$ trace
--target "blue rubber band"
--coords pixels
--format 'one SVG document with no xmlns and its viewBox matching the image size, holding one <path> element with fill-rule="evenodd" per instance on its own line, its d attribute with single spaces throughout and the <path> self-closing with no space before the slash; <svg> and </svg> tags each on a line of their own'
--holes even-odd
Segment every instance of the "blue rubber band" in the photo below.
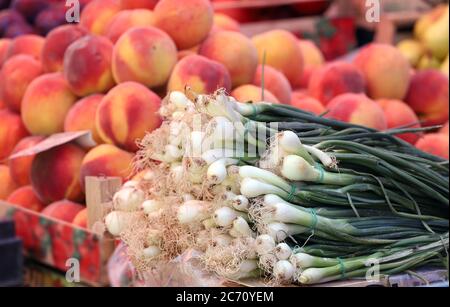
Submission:
<svg viewBox="0 0 450 307">
<path fill-rule="evenodd" d="M 339 262 L 341 273 L 341 279 L 346 279 L 346 271 L 344 263 L 342 259 L 338 257 L 337 259 Z"/>
<path fill-rule="evenodd" d="M 310 227 L 310 228 L 313 233 L 316 228 L 318 221 L 317 214 L 315 210 L 316 209 L 311 208 L 310 211 L 312 215 L 313 219 L 313 221 Z"/>
<path fill-rule="evenodd" d="M 293 185 L 291 186 L 291 190 L 287 198 L 288 203 L 289 202 L 292 202 L 294 198 L 296 195 L 297 187 Z"/>
<path fill-rule="evenodd" d="M 318 169 L 319 173 L 320 173 L 318 181 L 318 183 L 321 183 L 324 179 L 324 170 L 320 164 L 316 163 L 316 169 Z"/>
</svg>

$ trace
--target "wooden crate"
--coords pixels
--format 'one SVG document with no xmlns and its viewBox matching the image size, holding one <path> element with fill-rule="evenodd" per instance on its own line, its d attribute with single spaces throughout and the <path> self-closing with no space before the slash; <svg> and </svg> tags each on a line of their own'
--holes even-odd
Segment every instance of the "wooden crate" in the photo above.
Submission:
<svg viewBox="0 0 450 307">
<path fill-rule="evenodd" d="M 0 217 L 12 219 L 16 225 L 16 233 L 23 240 L 23 244 L 25 256 L 66 273 L 68 267 L 66 262 L 70 257 L 79 260 L 81 281 L 89 285 L 102 286 L 109 284 L 106 264 L 115 247 L 115 240 L 107 235 L 88 229 L 81 228 L 66 222 L 45 216 L 41 214 L 16 205 L 0 201 Z M 87 194 L 88 222 L 90 226 L 95 225 L 95 220 L 101 218 L 105 202 L 111 201 L 112 193 L 107 192 L 120 188 L 121 182 L 120 178 L 106 178 L 88 177 L 86 193 Z"/>
</svg>

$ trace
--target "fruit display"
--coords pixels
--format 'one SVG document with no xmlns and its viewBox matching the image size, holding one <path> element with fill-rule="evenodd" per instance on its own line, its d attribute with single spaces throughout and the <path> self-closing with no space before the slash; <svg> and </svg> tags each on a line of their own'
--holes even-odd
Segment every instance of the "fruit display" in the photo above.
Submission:
<svg viewBox="0 0 450 307">
<path fill-rule="evenodd" d="M 403 40 L 398 43 L 397 47 L 410 62 L 412 66 L 418 69 L 436 69 L 441 70 L 444 74 L 449 75 L 448 63 L 449 47 L 449 6 L 443 3 L 432 10 L 432 11 L 422 16 L 416 23 L 414 29 L 413 37 Z"/>
<path fill-rule="evenodd" d="M 33 229 L 24 228 L 28 219 L 37 225 L 39 215 L 53 222 L 36 229 L 64 227 L 53 232 L 77 242 L 76 231 L 88 228 L 86 177 L 117 177 L 122 185 L 99 222 L 104 232 L 128 245 L 130 262 L 139 269 L 178 257 L 191 248 L 197 248 L 210 258 L 202 260 L 208 269 L 227 279 L 264 276 L 281 283 L 313 284 L 340 279 L 333 267 L 355 265 L 354 277 L 364 276 L 343 250 L 348 249 L 363 258 L 401 257 L 386 264 L 385 272 L 402 271 L 431 260 L 434 264 L 448 242 L 448 216 L 442 210 L 448 203 L 449 116 L 448 33 L 449 6 L 445 4 L 436 6 L 417 21 L 411 37 L 394 45 L 374 41 L 355 51 L 354 57 L 329 60 L 317 42 L 280 26 L 249 35 L 245 23 L 275 18 L 322 13 L 333 1 L 305 1 L 287 4 L 267 14 L 267 8 L 221 8 L 227 1 L 207 0 L 80 0 L 80 21 L 72 24 L 65 19 L 66 1 L 0 0 L 0 200 L 37 215 L 32 217 L 20 212 L 16 221 L 26 249 L 38 253 Z M 19 158 L 10 156 L 34 148 L 52 136 L 88 131 L 94 143 L 84 143 L 73 139 Z M 48 253 L 59 270 L 74 246 L 66 246 L 61 237 Z M 227 150 L 238 145 L 269 148 L 254 157 L 236 157 Z M 279 239 L 274 233 L 280 232 L 306 243 L 297 259 L 288 236 Z M 399 256 L 413 246 L 409 239 L 425 250 L 424 258 Z M 287 217 L 273 216 L 278 204 L 288 204 Z M 301 267 L 302 257 L 312 257 L 311 267 Z M 202 150 L 206 138 L 216 142 L 210 149 Z M 323 276 L 309 275 L 313 267 L 323 269 Z M 311 222 L 318 237 L 308 238 Z M 439 239 L 427 230 L 441 235 L 442 246 L 434 246 Z M 188 155 L 199 146 L 200 157 Z M 267 196 L 277 200 L 264 207 Z M 197 129 L 197 122 L 206 123 L 208 127 Z M 142 242 L 143 230 L 151 234 Z M 226 262 L 244 266 L 228 268 Z"/>
</svg>

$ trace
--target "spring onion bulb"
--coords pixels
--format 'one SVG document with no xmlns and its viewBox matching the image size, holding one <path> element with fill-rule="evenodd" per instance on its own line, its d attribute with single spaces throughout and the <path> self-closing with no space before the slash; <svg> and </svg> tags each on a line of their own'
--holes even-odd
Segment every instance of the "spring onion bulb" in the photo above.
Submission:
<svg viewBox="0 0 450 307">
<path fill-rule="evenodd" d="M 244 178 L 241 183 L 241 187 L 240 190 L 241 194 L 248 198 L 252 198 L 268 194 L 277 194 L 282 195 L 287 194 L 285 191 L 279 188 L 261 181 L 255 179 L 249 178 Z"/>
<path fill-rule="evenodd" d="M 193 103 L 187 98 L 185 94 L 179 91 L 172 91 L 169 95 L 169 100 L 176 108 L 178 110 L 182 111 L 187 109 L 190 103 L 191 104 Z"/>
<path fill-rule="evenodd" d="M 174 182 L 179 182 L 184 179 L 184 170 L 183 166 L 179 163 L 172 163 L 171 167 L 170 168 L 170 174 Z"/>
<path fill-rule="evenodd" d="M 205 229 L 214 229 L 218 226 L 215 222 L 213 218 L 210 218 L 203 220 L 202 223 Z"/>
<path fill-rule="evenodd" d="M 165 146 L 165 156 L 164 154 L 165 159 L 164 161 L 169 163 L 181 160 L 183 153 L 179 148 L 180 147 L 170 144 L 169 144 Z"/>
<path fill-rule="evenodd" d="M 113 197 L 113 205 L 115 210 L 122 211 L 127 211 L 129 212 L 138 210 L 141 205 L 145 199 L 145 195 L 143 191 L 139 189 L 135 188 L 127 187 L 129 188 L 124 188 L 115 193 Z"/>
<path fill-rule="evenodd" d="M 297 253 L 292 255 L 290 259 L 291 261 L 297 269 L 306 270 L 304 269 L 312 268 L 314 267 L 319 268 L 337 265 L 339 264 L 339 261 L 335 258 L 325 258 L 312 256 L 308 254 L 304 253 Z"/>
<path fill-rule="evenodd" d="M 232 201 L 232 204 L 233 208 L 239 211 L 244 212 L 248 212 L 249 206 L 249 202 L 248 198 L 242 195 L 236 195 Z"/>
<path fill-rule="evenodd" d="M 309 164 L 314 165 L 314 161 L 307 151 L 304 146 L 301 142 L 299 138 L 294 132 L 288 130 L 281 132 L 278 136 L 278 141 L 280 146 L 288 153 L 298 155 L 304 158 Z"/>
<path fill-rule="evenodd" d="M 221 196 L 221 201 L 223 205 L 230 207 L 232 207 L 233 200 L 235 199 L 236 195 L 236 194 L 230 191 L 225 191 Z"/>
<path fill-rule="evenodd" d="M 205 145 L 204 146 L 205 133 L 201 131 L 192 131 L 190 134 L 189 141 L 187 146 L 189 149 L 188 155 L 192 157 L 200 157 L 203 152 Z"/>
<path fill-rule="evenodd" d="M 147 181 L 151 181 L 151 180 L 155 179 L 155 173 L 151 170 L 147 170 L 149 171 L 146 171 L 143 177 L 143 180 Z"/>
<path fill-rule="evenodd" d="M 320 172 L 318 171 L 312 166 L 303 158 L 299 156 L 295 155 L 290 155 L 285 157 L 283 163 L 281 167 L 281 174 L 286 178 L 293 181 L 301 181 L 314 182 L 319 180 L 320 176 Z"/>
<path fill-rule="evenodd" d="M 313 284 L 321 282 L 327 275 L 325 270 L 321 268 L 308 268 L 302 272 L 298 280 L 301 284 Z"/>
<path fill-rule="evenodd" d="M 320 160 L 323 165 L 329 168 L 333 168 L 335 166 L 335 162 L 330 155 L 313 146 L 304 145 L 304 148 L 313 156 Z"/>
<path fill-rule="evenodd" d="M 275 248 L 276 246 L 275 240 L 271 236 L 264 234 L 263 235 L 259 235 L 256 239 L 255 246 L 257 254 L 261 256 L 267 254 L 271 253 Z"/>
<path fill-rule="evenodd" d="M 237 272 L 233 273 L 226 274 L 225 278 L 226 277 L 232 279 L 238 280 L 241 279 L 258 277 L 260 276 L 260 272 L 258 268 L 258 262 L 255 260 L 251 259 L 247 259 L 242 261 Z"/>
<path fill-rule="evenodd" d="M 231 149 L 221 148 L 215 148 L 217 149 L 212 149 L 205 152 L 201 155 L 202 159 L 209 165 L 220 159 L 229 158 L 230 158 L 234 157 L 235 153 L 235 151 Z"/>
<path fill-rule="evenodd" d="M 270 236 L 277 242 L 283 241 L 285 240 L 290 236 L 307 232 L 309 231 L 309 228 L 298 225 L 291 224 L 277 223 L 270 223 L 267 227 L 267 231 Z"/>
<path fill-rule="evenodd" d="M 289 245 L 283 242 L 284 243 L 279 243 L 275 248 L 273 253 L 274 253 L 278 260 L 287 260 L 291 257 L 292 253 L 292 249 L 289 246 Z"/>
<path fill-rule="evenodd" d="M 228 207 L 221 207 L 214 212 L 213 218 L 216 224 L 221 227 L 227 227 L 232 225 L 234 220 L 239 216 L 246 218 L 246 214 L 235 210 Z"/>
<path fill-rule="evenodd" d="M 194 196 L 191 194 L 187 193 L 182 195 L 183 202 L 192 201 L 190 200 L 195 200 Z"/>
<path fill-rule="evenodd" d="M 153 258 L 161 254 L 161 249 L 159 247 L 155 246 L 149 246 L 143 250 L 143 255 L 147 258 Z"/>
<path fill-rule="evenodd" d="M 226 178 L 227 176 L 227 171 L 226 167 L 230 165 L 236 165 L 238 162 L 238 160 L 228 158 L 224 158 L 216 161 L 211 164 L 208 168 L 207 173 L 207 177 L 210 182 L 214 184 L 219 184 L 223 182 Z"/>
<path fill-rule="evenodd" d="M 187 160 L 186 165 L 187 163 L 187 171 L 186 173 L 188 176 L 189 181 L 195 184 L 202 184 L 204 179 L 204 174 L 206 170 L 206 164 L 204 160 L 200 158 L 194 158 Z"/>
<path fill-rule="evenodd" d="M 275 174 L 271 172 L 257 167 L 249 166 L 243 166 L 239 168 L 239 173 L 242 178 L 251 178 L 255 179 L 260 180 L 273 185 L 282 189 L 286 191 L 290 191 L 291 187 L 285 180 Z"/>
<path fill-rule="evenodd" d="M 273 269 L 273 274 L 276 279 L 283 282 L 287 282 L 292 281 L 293 278 L 295 273 L 295 269 L 294 267 L 289 261 L 285 260 L 281 260 L 277 262 L 276 262 Z"/>
<path fill-rule="evenodd" d="M 272 194 L 268 194 L 266 195 L 265 195 L 263 200 L 264 204 L 268 205 L 272 205 L 276 204 L 281 203 L 288 205 L 292 205 L 292 206 L 294 205 L 286 201 L 280 197 L 276 195 Z"/>
<path fill-rule="evenodd" d="M 259 263 L 260 267 L 264 269 L 266 271 L 271 272 L 278 261 L 277 257 L 272 253 L 268 253 L 266 254 L 260 255 L 259 259 Z"/>
<path fill-rule="evenodd" d="M 160 201 L 154 200 L 147 200 L 142 203 L 142 207 L 143 211 L 147 214 L 153 213 L 157 211 L 162 208 L 162 204 Z"/>
<path fill-rule="evenodd" d="M 210 217 L 209 211 L 212 205 L 208 202 L 192 200 L 184 203 L 178 208 L 178 212 L 177 217 L 180 224 L 187 224 L 200 222 Z"/>
<path fill-rule="evenodd" d="M 231 245 L 233 239 L 234 238 L 226 234 L 220 234 L 215 236 L 212 239 L 212 246 L 215 247 L 226 247 Z"/>
<path fill-rule="evenodd" d="M 129 221 L 129 212 L 116 211 L 112 211 L 105 216 L 105 224 L 106 228 L 111 235 L 115 236 L 119 236 L 126 227 L 128 227 Z"/>
<path fill-rule="evenodd" d="M 235 130 L 232 122 L 230 122 L 227 118 L 220 116 L 217 117 L 214 117 L 210 122 L 211 125 L 213 130 L 212 133 L 212 141 L 216 144 L 220 144 L 224 141 L 230 140 L 233 141 L 236 139 Z"/>
<path fill-rule="evenodd" d="M 137 187 L 139 183 L 140 182 L 133 180 L 129 180 L 131 181 L 127 181 L 122 187 L 123 188 L 137 188 Z"/>
<path fill-rule="evenodd" d="M 230 231 L 230 235 L 234 237 L 253 237 L 256 235 L 255 234 L 250 227 L 248 223 L 245 219 L 241 217 L 237 217 L 233 222 L 232 225 L 233 225 L 231 230 Z"/>
</svg>

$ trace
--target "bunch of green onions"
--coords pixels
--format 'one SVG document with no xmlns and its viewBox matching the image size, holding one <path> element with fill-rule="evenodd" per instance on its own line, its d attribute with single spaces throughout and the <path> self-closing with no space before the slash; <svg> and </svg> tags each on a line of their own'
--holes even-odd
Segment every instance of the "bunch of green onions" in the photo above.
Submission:
<svg viewBox="0 0 450 307">
<path fill-rule="evenodd" d="M 281 281 L 311 284 L 346 278 L 364 277 L 368 270 L 367 263 L 374 260 L 383 274 L 393 274 L 428 264 L 441 264 L 448 246 L 449 162 L 424 153 L 394 136 L 399 133 L 423 131 L 406 128 L 382 132 L 313 115 L 285 105 L 238 103 L 221 90 L 210 96 L 203 95 L 191 97 L 180 92 L 171 92 L 162 111 L 167 121 L 170 133 L 160 134 L 167 139 L 164 145 L 152 147 L 151 158 L 168 166 L 170 176 L 192 190 L 176 192 L 183 201 L 172 206 L 176 209 L 178 224 L 195 231 L 206 255 L 214 255 L 214 261 L 208 263 L 207 268 L 231 278 L 242 278 L 266 275 Z M 192 128 L 192 114 L 208 119 L 208 127 L 200 131 L 184 131 L 181 124 Z M 218 263 L 240 263 L 232 273 L 218 267 Z M 199 156 L 190 157 L 192 148 L 199 149 Z M 252 152 L 250 148 L 266 148 L 268 142 L 269 150 Z M 221 260 L 221 254 L 226 250 L 232 250 Z M 214 141 L 204 146 L 206 138 Z M 149 153 L 148 148 L 143 147 L 143 153 Z"/>
</svg>

